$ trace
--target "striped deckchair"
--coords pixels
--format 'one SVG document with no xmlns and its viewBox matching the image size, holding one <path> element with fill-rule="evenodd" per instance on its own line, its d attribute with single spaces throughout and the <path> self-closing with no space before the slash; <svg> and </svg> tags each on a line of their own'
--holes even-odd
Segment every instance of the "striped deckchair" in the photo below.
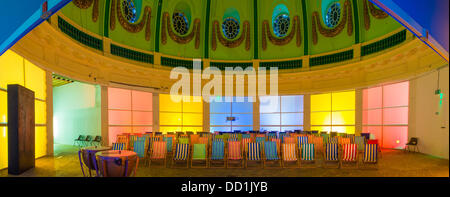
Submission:
<svg viewBox="0 0 450 197">
<path fill-rule="evenodd" d="M 189 144 L 190 142 L 189 143 L 189 138 L 185 137 L 181 137 L 176 140 L 178 140 L 178 144 Z"/>
<path fill-rule="evenodd" d="M 167 159 L 167 142 L 165 141 L 156 141 L 152 144 L 152 148 L 151 153 L 149 159 L 149 166 L 151 165 L 152 161 L 163 161 L 163 163 L 161 167 L 166 167 Z"/>
<path fill-rule="evenodd" d="M 266 138 L 266 134 L 256 134 L 256 136 L 254 137 L 258 138 L 258 137 L 266 139 L 264 138 Z"/>
<path fill-rule="evenodd" d="M 339 147 L 337 143 L 328 143 L 327 145 L 326 143 L 324 154 L 324 167 L 327 167 L 327 163 L 336 163 L 337 165 L 337 169 L 339 166 Z"/>
<path fill-rule="evenodd" d="M 339 145 L 350 144 L 351 143 L 351 139 L 346 137 L 342 137 L 338 138 L 339 140 Z"/>
<path fill-rule="evenodd" d="M 276 141 L 266 141 L 264 145 L 265 154 L 264 164 L 264 168 L 269 167 L 265 164 L 270 163 L 279 163 L 280 168 L 281 166 L 281 162 L 278 151 L 279 149 L 277 145 Z M 278 140 L 276 139 L 271 139 L 274 140 Z"/>
<path fill-rule="evenodd" d="M 125 150 L 126 144 L 124 143 L 113 143 L 112 148 L 112 150 Z"/>
<path fill-rule="evenodd" d="M 281 148 L 281 139 L 271 139 L 271 141 L 276 142 L 277 147 L 277 151 L 278 149 L 280 152 Z"/>
<path fill-rule="evenodd" d="M 339 137 L 330 137 L 328 140 L 327 144 L 339 144 Z"/>
<path fill-rule="evenodd" d="M 161 141 L 161 138 L 159 137 L 150 137 L 148 140 L 147 152 L 149 152 L 151 150 L 152 146 L 153 143 L 159 141 Z"/>
<path fill-rule="evenodd" d="M 251 138 L 251 135 L 249 134 L 242 134 L 242 139 L 247 138 Z"/>
<path fill-rule="evenodd" d="M 273 132 L 271 132 L 267 134 L 268 140 L 269 141 L 271 141 L 271 139 L 277 139 L 277 133 Z"/>
<path fill-rule="evenodd" d="M 293 137 L 285 137 L 283 142 L 281 143 L 292 144 L 290 143 L 296 144 L 296 139 Z"/>
<path fill-rule="evenodd" d="M 124 143 L 125 145 L 123 149 L 126 150 L 128 149 L 128 135 L 117 135 L 116 142 L 117 143 Z"/>
<path fill-rule="evenodd" d="M 200 136 L 197 134 L 193 134 L 191 135 L 190 136 L 190 143 L 193 144 L 197 144 L 198 142 L 198 140 Z"/>
<path fill-rule="evenodd" d="M 375 165 L 377 168 L 378 160 L 378 144 L 365 144 L 365 146 L 363 156 L 363 165 L 366 166 L 370 164 L 371 165 Z"/>
<path fill-rule="evenodd" d="M 357 168 L 358 164 L 358 156 L 357 145 L 355 144 L 343 144 L 342 147 L 342 157 L 340 161 L 341 167 L 341 168 L 346 166 L 346 164 L 355 164 Z"/>
<path fill-rule="evenodd" d="M 243 150 L 246 152 L 248 150 L 247 147 L 248 143 L 252 143 L 253 142 L 251 138 L 243 138 L 242 141 Z"/>
<path fill-rule="evenodd" d="M 232 133 L 230 136 L 230 138 L 237 139 L 239 139 L 239 134 L 237 133 Z"/>
<path fill-rule="evenodd" d="M 300 166 L 303 167 L 315 167 L 316 162 L 315 157 L 315 145 L 311 143 L 310 144 L 306 143 L 307 144 L 302 144 L 300 150 Z M 306 165 L 307 164 L 315 164 L 312 166 Z M 303 165 L 304 163 L 305 165 Z"/>
<path fill-rule="evenodd" d="M 229 142 L 228 143 L 228 148 L 227 163 L 227 167 L 229 168 L 233 168 L 234 166 L 229 164 L 239 164 L 238 168 L 243 168 L 244 166 L 243 154 L 242 153 L 241 145 L 240 141 L 231 141 Z"/>
<path fill-rule="evenodd" d="M 283 168 L 287 168 L 290 166 L 286 164 L 292 163 L 296 164 L 295 165 L 291 167 L 298 167 L 298 159 L 296 149 L 296 144 L 294 143 L 283 143 L 282 146 L 282 157 L 283 159 L 282 164 Z"/>
<path fill-rule="evenodd" d="M 323 137 L 323 143 L 326 144 L 328 143 L 329 138 L 329 134 L 325 133 L 321 133 L 321 137 Z"/>
<path fill-rule="evenodd" d="M 248 146 L 248 150 L 246 153 L 246 161 L 245 166 L 247 169 L 249 163 L 260 163 L 261 167 L 263 167 L 263 163 L 262 159 L 261 150 L 262 145 L 260 144 L 265 142 L 256 142 L 254 143 L 249 143 Z"/>
<path fill-rule="evenodd" d="M 146 155 L 146 150 L 145 143 L 146 143 L 145 139 L 143 140 L 138 140 L 134 141 L 133 149 L 133 153 L 134 151 L 140 158 L 144 158 Z"/>
<path fill-rule="evenodd" d="M 308 138 L 308 142 L 311 143 L 313 142 L 313 139 L 317 136 L 313 135 L 308 135 L 307 138 Z"/>
<path fill-rule="evenodd" d="M 323 152 L 323 137 L 321 136 L 317 136 L 315 137 L 314 137 L 312 142 L 315 146 L 315 151 L 321 153 Z"/>
<path fill-rule="evenodd" d="M 134 142 L 137 140 L 138 136 L 139 135 L 132 134 L 130 135 L 129 136 L 129 141 L 128 150 L 134 150 L 133 145 L 134 147 Z"/>
<path fill-rule="evenodd" d="M 200 137 L 198 140 L 198 144 L 206 144 L 207 148 L 208 148 L 209 141 L 208 137 Z"/>
<path fill-rule="evenodd" d="M 228 141 L 239 141 L 239 139 L 238 138 L 230 137 L 232 138 L 228 138 Z"/>
<path fill-rule="evenodd" d="M 163 139 L 164 142 L 166 142 L 166 148 L 167 152 L 172 152 L 173 146 L 173 141 L 174 137 L 170 136 L 165 136 Z"/>
<path fill-rule="evenodd" d="M 297 137 L 297 139 L 298 147 L 301 148 L 302 144 L 307 144 L 308 142 L 308 137 L 304 136 L 301 136 Z"/>
<path fill-rule="evenodd" d="M 226 167 L 225 156 L 225 145 L 223 140 L 221 139 L 217 139 L 213 141 L 212 140 L 212 145 L 211 147 L 209 165 L 211 168 L 215 168 L 217 166 L 215 166 L 212 164 L 223 163 L 223 165 L 218 167 Z"/>
<path fill-rule="evenodd" d="M 186 164 L 186 168 L 187 168 L 189 164 L 188 159 L 189 161 L 189 151 L 190 147 L 188 143 L 182 144 L 181 143 L 176 145 L 176 148 L 174 152 L 173 157 L 172 167 L 174 167 L 175 164 L 180 162 L 183 163 L 185 162 Z"/>
<path fill-rule="evenodd" d="M 206 144 L 194 144 L 193 147 L 193 151 L 191 161 L 191 168 L 206 168 L 208 167 L 207 154 L 207 149 Z M 201 164 L 202 165 L 197 165 L 197 164 Z"/>
<path fill-rule="evenodd" d="M 256 143 L 260 143 L 261 146 L 265 141 L 267 139 L 264 137 L 256 137 L 255 141 Z"/>
<path fill-rule="evenodd" d="M 357 148 L 359 152 L 363 152 L 364 150 L 365 141 L 365 137 L 361 136 L 355 136 L 354 140 L 354 144 L 358 145 L 357 146 Z"/>
</svg>

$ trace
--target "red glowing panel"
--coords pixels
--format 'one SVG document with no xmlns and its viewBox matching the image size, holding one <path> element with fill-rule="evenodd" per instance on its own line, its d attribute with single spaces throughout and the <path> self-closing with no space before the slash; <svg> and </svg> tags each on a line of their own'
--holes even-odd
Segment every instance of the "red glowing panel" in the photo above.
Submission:
<svg viewBox="0 0 450 197">
<path fill-rule="evenodd" d="M 110 125 L 109 130 L 109 145 L 112 145 L 113 142 L 116 142 L 117 135 L 124 133 L 130 133 L 132 129 L 131 127 L 119 127 L 121 126 L 115 127 L 111 127 Z"/>
<path fill-rule="evenodd" d="M 152 111 L 152 97 L 153 97 L 152 93 L 137 91 L 132 91 L 132 108 L 133 110 L 146 111 Z"/>
<path fill-rule="evenodd" d="M 375 88 L 364 89 L 363 92 L 363 109 L 370 109 L 381 108 L 382 106 L 382 87 L 373 87 Z"/>
<path fill-rule="evenodd" d="M 134 126 L 133 129 L 133 133 L 138 133 L 145 134 L 147 132 L 152 132 L 152 128 L 153 129 L 150 125 L 150 127 L 146 126 Z"/>
<path fill-rule="evenodd" d="M 383 106 L 385 107 L 404 106 L 408 106 L 409 100 L 409 82 L 402 82 L 404 83 L 400 83 L 389 85 L 383 86 Z"/>
<path fill-rule="evenodd" d="M 363 113 L 363 124 L 366 125 L 378 125 L 382 124 L 382 110 L 380 109 L 376 109 L 374 110 L 364 110 Z"/>
<path fill-rule="evenodd" d="M 383 135 L 382 137 L 382 126 L 364 126 L 363 129 L 363 133 L 369 133 L 374 135 L 376 140 L 377 139 L 378 139 L 380 144 L 378 144 L 382 147 L 383 147 L 383 143 L 381 139 L 382 139 Z"/>
<path fill-rule="evenodd" d="M 384 126 L 383 129 L 383 147 L 386 148 L 391 148 L 402 149 L 404 148 L 406 143 L 407 143 L 408 127 L 406 126 Z"/>
<path fill-rule="evenodd" d="M 384 108 L 383 111 L 383 124 L 385 125 L 389 125 L 408 124 L 408 107 L 401 107 L 397 108 Z"/>
<path fill-rule="evenodd" d="M 111 109 L 131 110 L 131 91 L 129 90 L 114 88 L 108 88 L 108 108 Z"/>
<path fill-rule="evenodd" d="M 131 125 L 131 111 L 123 111 L 113 110 L 109 110 L 109 125 Z"/>
<path fill-rule="evenodd" d="M 137 112 L 135 111 L 134 110 L 132 119 L 133 125 L 152 125 L 153 117 L 153 112 Z"/>
</svg>

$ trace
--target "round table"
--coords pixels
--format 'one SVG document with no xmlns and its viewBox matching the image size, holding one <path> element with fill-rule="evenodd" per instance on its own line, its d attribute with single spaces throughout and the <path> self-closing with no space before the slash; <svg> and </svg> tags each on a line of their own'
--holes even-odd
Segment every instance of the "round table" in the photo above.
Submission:
<svg viewBox="0 0 450 197">
<path fill-rule="evenodd" d="M 79 154 L 80 164 L 82 168 L 83 175 L 85 175 L 84 172 L 83 167 L 83 163 L 86 165 L 89 170 L 89 175 L 92 176 L 91 171 L 92 170 L 97 170 L 95 166 L 96 162 L 97 162 L 96 159 L 95 154 L 98 152 L 102 151 L 111 150 L 111 147 L 97 146 L 93 146 L 89 147 L 85 147 L 80 149 Z"/>
<path fill-rule="evenodd" d="M 132 151 L 121 150 L 109 150 L 107 151 L 102 151 L 95 154 L 98 162 L 98 166 L 100 175 L 104 177 L 126 177 L 131 175 L 133 171 L 134 175 L 136 170 L 139 162 L 139 158 L 136 153 Z"/>
</svg>

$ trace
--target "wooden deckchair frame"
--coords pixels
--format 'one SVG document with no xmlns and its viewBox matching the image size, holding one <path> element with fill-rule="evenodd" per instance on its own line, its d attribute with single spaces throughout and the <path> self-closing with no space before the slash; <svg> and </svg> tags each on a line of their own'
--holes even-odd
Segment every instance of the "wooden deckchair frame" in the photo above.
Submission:
<svg viewBox="0 0 450 197">
<path fill-rule="evenodd" d="M 226 167 L 229 168 L 244 168 L 245 164 L 244 160 L 244 156 L 242 148 L 242 146 L 241 145 L 240 151 L 241 159 L 236 160 L 234 159 L 230 159 L 228 155 L 229 155 L 229 148 L 227 144 L 226 151 L 227 149 L 226 154 L 227 162 Z M 240 165 L 236 167 L 233 167 L 233 165 L 230 165 L 231 162 L 231 164 L 235 163 Z M 226 141 L 224 138 L 224 142 Z M 227 143 L 228 145 L 228 142 Z"/>
<path fill-rule="evenodd" d="M 378 170 L 378 165 L 380 157 L 381 158 L 379 154 L 377 153 L 379 153 L 378 149 L 380 148 L 377 144 L 377 151 L 376 162 L 365 162 L 364 159 L 365 151 L 365 147 L 364 150 L 362 158 L 362 167 L 365 169 L 371 169 Z M 373 166 L 373 168 L 368 168 L 369 166 Z"/>
<path fill-rule="evenodd" d="M 165 168 L 167 164 L 167 145 L 166 146 L 165 152 L 164 155 L 164 159 L 156 159 L 152 158 L 153 152 L 153 143 L 152 145 L 152 149 L 151 147 L 150 155 L 148 157 L 148 167 L 150 167 L 153 160 L 154 161 L 158 161 L 163 160 L 163 165 L 161 165 L 161 168 L 165 167 L 163 168 Z M 168 142 L 163 141 L 163 142 L 167 144 L 167 143 Z"/>
<path fill-rule="evenodd" d="M 317 166 L 317 160 L 316 155 L 317 157 L 316 149 L 316 145 L 314 144 L 314 160 L 304 160 L 303 156 L 302 158 L 302 153 L 303 151 L 301 146 L 299 149 L 299 160 L 300 168 L 316 168 Z M 313 144 L 314 143 L 311 143 L 309 144 Z"/>
</svg>

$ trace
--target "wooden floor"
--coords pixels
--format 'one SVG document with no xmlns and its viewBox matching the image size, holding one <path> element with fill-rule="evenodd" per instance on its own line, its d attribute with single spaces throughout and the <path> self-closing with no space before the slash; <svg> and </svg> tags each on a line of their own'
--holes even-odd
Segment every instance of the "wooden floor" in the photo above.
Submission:
<svg viewBox="0 0 450 197">
<path fill-rule="evenodd" d="M 286 169 L 281 168 L 273 169 L 195 169 L 149 168 L 139 164 L 136 176 L 139 177 L 449 177 L 449 160 L 439 158 L 419 153 L 409 153 L 398 150 L 389 150 L 384 150 L 377 170 L 369 169 L 326 169 L 328 168 Z M 78 148 L 66 145 L 55 145 L 55 155 L 36 159 L 36 168 L 30 170 L 20 175 L 23 177 L 81 177 L 82 174 L 77 154 Z M 0 177 L 15 176 L 7 174 L 7 169 L 0 170 Z M 170 162 L 166 165 L 170 167 Z"/>
</svg>

